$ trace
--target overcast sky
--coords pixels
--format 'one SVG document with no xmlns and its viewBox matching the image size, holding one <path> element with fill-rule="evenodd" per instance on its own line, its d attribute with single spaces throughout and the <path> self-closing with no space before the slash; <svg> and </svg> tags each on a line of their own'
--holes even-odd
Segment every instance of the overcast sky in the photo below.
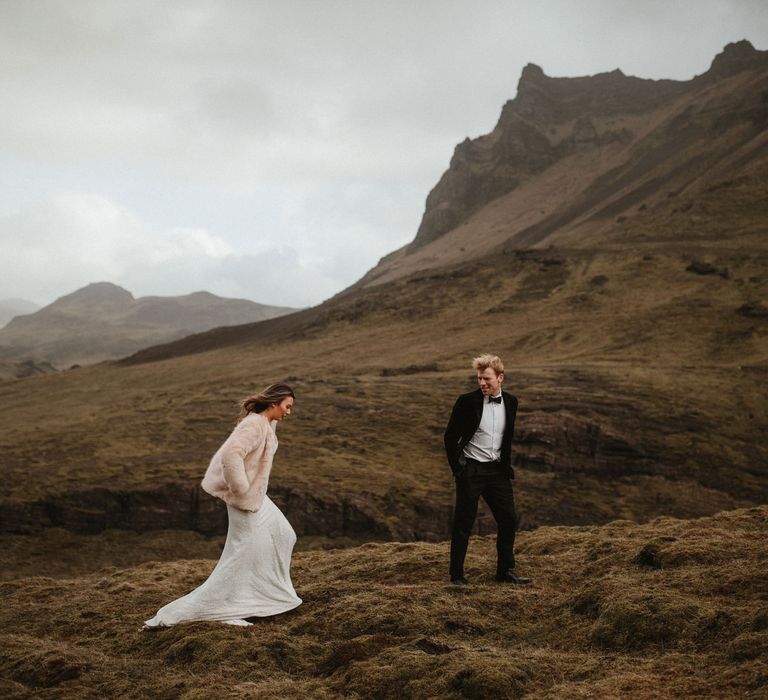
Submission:
<svg viewBox="0 0 768 700">
<path fill-rule="evenodd" d="M 465 0 L 263 0 L 0 0 L 0 298 L 19 297 L 45 304 L 92 281 L 113 281 L 139 296 L 183 294 L 201 290 L 273 304 L 303 306 L 318 303 L 357 280 L 384 255 L 414 239 L 426 197 L 448 164 L 456 143 L 492 130 L 504 102 L 513 97 L 523 65 L 536 62 L 550 76 L 587 75 L 617 69 L 639 77 L 687 79 L 705 71 L 726 43 L 747 38 L 759 49 L 768 49 L 768 15 L 765 0 Z"/>
</svg>

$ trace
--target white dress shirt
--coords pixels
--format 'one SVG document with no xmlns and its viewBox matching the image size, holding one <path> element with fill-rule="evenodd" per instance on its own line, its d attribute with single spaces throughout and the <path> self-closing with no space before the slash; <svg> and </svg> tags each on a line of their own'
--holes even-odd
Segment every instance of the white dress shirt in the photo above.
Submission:
<svg viewBox="0 0 768 700">
<path fill-rule="evenodd" d="M 506 425 L 506 415 L 503 400 L 499 403 L 489 401 L 488 397 L 483 396 L 483 408 L 481 420 L 478 429 L 464 448 L 463 453 L 465 457 L 482 462 L 492 462 L 499 461 L 501 457 L 501 451 L 502 439 Z M 494 398 L 501 396 L 500 392 Z"/>
</svg>

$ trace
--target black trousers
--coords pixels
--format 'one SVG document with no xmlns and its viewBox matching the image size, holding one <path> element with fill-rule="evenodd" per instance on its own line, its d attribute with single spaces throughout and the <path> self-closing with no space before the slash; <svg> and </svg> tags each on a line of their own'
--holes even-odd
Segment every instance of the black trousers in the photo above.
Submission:
<svg viewBox="0 0 768 700">
<path fill-rule="evenodd" d="M 511 480 L 501 473 L 489 473 L 487 474 L 474 474 L 456 479 L 456 497 L 450 555 L 450 579 L 464 578 L 464 563 L 471 531 L 476 518 L 479 499 L 481 495 L 489 507 L 497 523 L 497 576 L 516 566 L 513 552 L 517 521 L 512 484 Z"/>
</svg>

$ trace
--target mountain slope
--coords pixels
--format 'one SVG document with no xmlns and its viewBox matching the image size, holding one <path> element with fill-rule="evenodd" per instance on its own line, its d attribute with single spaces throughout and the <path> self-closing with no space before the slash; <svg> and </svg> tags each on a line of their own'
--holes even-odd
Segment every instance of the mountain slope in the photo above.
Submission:
<svg viewBox="0 0 768 700">
<path fill-rule="evenodd" d="M 212 328 L 261 320 L 293 311 L 287 308 L 262 305 L 246 300 L 221 298 L 207 292 L 200 292 L 178 297 L 143 297 L 135 300 L 131 293 L 113 284 L 104 282 L 91 284 L 59 299 L 34 313 L 14 318 L 5 328 L 0 329 L 0 354 L 3 358 L 45 360 L 61 367 L 73 364 L 86 364 L 124 356 L 144 347 Z"/>
<path fill-rule="evenodd" d="M 701 230 L 707 212 L 693 207 L 718 189 L 737 194 L 718 213 L 719 223 L 734 215 L 738 223 L 744 202 L 765 212 L 768 153 L 768 51 L 757 51 L 746 40 L 726 46 L 707 72 L 687 82 L 644 80 L 626 76 L 619 71 L 583 78 L 548 78 L 538 66 L 527 65 L 520 80 L 517 96 L 505 105 L 498 123 L 490 134 L 458 145 L 448 170 L 428 196 L 424 215 L 414 242 L 382 259 L 359 284 L 379 283 L 421 270 L 482 256 L 505 245 L 520 249 L 552 245 L 573 247 L 628 246 L 668 243 L 736 244 L 736 240 L 721 230 Z M 759 228 L 750 232 L 749 243 L 764 242 L 768 228 L 764 217 Z M 669 228 L 658 226 L 668 220 L 675 225 Z"/>
<path fill-rule="evenodd" d="M 618 516 L 642 520 L 665 513 L 693 516 L 766 501 L 768 453 L 762 437 L 768 429 L 768 405 L 762 378 L 768 370 L 767 317 L 749 303 L 766 285 L 749 279 L 768 279 L 768 262 L 736 255 L 712 258 L 713 275 L 689 271 L 691 256 L 613 253 L 512 251 L 500 256 L 364 289 L 314 309 L 249 326 L 219 330 L 144 351 L 119 365 L 88 368 L 0 387 L 0 403 L 15 409 L 0 413 L 4 473 L 10 485 L 0 513 L 5 528 L 52 524 L 93 531 L 106 527 L 187 527 L 208 532 L 220 530 L 223 522 L 211 499 L 194 495 L 207 460 L 230 429 L 235 399 L 272 381 L 287 379 L 297 388 L 296 414 L 281 428 L 281 446 L 271 484 L 301 534 L 410 539 L 446 537 L 453 488 L 442 452 L 441 434 L 456 395 L 472 387 L 469 358 L 486 348 L 499 352 L 509 366 L 506 385 L 521 401 L 516 443 L 519 499 L 527 524 L 601 522 Z M 38 396 L 56 397 L 57 412 L 40 425 Z"/>
</svg>

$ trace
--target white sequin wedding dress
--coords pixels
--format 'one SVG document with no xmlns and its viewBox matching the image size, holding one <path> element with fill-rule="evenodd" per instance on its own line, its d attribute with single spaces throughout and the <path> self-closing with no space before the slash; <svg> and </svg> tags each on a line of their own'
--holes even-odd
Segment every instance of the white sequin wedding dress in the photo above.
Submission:
<svg viewBox="0 0 768 700">
<path fill-rule="evenodd" d="M 290 562 L 297 536 L 287 519 L 266 493 L 266 478 L 248 478 L 244 469 L 242 477 L 252 487 L 248 493 L 255 494 L 252 504 L 258 504 L 258 510 L 242 510 L 227 502 L 229 523 L 226 542 L 220 559 L 207 580 L 193 591 L 161 608 L 154 617 L 144 623 L 145 630 L 189 621 L 217 621 L 240 625 L 250 625 L 242 618 L 271 616 L 291 610 L 303 602 L 295 593 L 290 576 Z M 254 446 L 262 450 L 261 465 L 266 465 L 267 476 L 272 455 L 277 447 L 276 437 L 266 421 L 252 416 L 242 422 L 214 457 L 203 485 L 205 490 L 216 492 L 216 476 L 220 473 L 222 460 L 241 465 Z"/>
<path fill-rule="evenodd" d="M 147 628 L 168 626 L 187 621 L 199 620 L 218 621 L 244 625 L 250 624 L 242 618 L 270 616 L 285 612 L 300 605 L 302 600 L 297 596 L 291 581 L 289 568 L 296 535 L 284 515 L 269 498 L 265 497 L 261 508 L 256 512 L 245 512 L 228 505 L 229 527 L 225 546 L 220 559 L 208 579 L 199 587 L 188 594 L 162 607 L 153 618 L 144 622 Z"/>
</svg>

